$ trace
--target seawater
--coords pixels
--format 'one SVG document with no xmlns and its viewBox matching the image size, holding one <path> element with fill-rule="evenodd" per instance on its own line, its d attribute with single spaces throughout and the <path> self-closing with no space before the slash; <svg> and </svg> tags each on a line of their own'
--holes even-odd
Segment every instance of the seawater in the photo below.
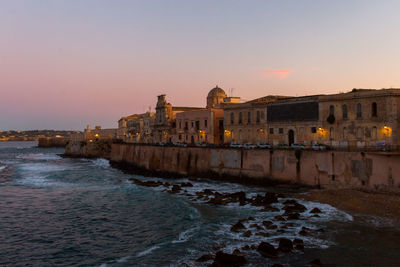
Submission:
<svg viewBox="0 0 400 267">
<path fill-rule="evenodd" d="M 396 266 L 400 261 L 400 231 L 389 222 L 380 219 L 345 213 L 331 206 L 312 202 L 299 201 L 309 210 L 283 232 L 270 231 L 270 237 L 252 236 L 247 238 L 238 233 L 229 232 L 230 226 L 241 219 L 253 216 L 259 224 L 264 220 L 271 220 L 281 212 L 259 212 L 259 207 L 231 205 L 217 206 L 180 194 L 173 195 L 163 192 L 164 187 L 152 188 L 138 186 L 127 180 L 132 176 L 112 168 L 106 159 L 74 159 L 62 158 L 63 149 L 36 148 L 36 142 L 0 142 L 0 266 L 206 266 L 210 263 L 196 263 L 196 259 L 204 254 L 214 253 L 213 246 L 222 246 L 223 251 L 230 252 L 245 245 L 258 245 L 262 240 L 277 245 L 280 237 L 304 239 L 305 252 L 294 252 L 273 260 L 263 258 L 254 250 L 244 252 L 250 266 L 268 266 L 274 263 L 281 263 L 287 266 L 303 266 L 313 258 L 320 258 L 322 262 L 332 266 Z M 207 188 L 221 192 L 245 191 L 249 196 L 279 189 L 272 188 L 249 187 L 237 184 L 217 182 L 204 179 L 190 182 L 195 186 L 186 189 L 192 195 Z M 298 232 L 303 226 L 313 229 L 325 229 L 322 234 L 301 237 Z M 308 211 L 315 207 L 322 210 L 321 218 L 309 218 Z M 168 179 L 168 183 L 188 182 L 188 179 Z M 165 179 L 135 176 L 143 180 Z M 284 223 L 274 222 L 280 227 Z M 277 209 L 284 204 L 277 203 Z"/>
</svg>

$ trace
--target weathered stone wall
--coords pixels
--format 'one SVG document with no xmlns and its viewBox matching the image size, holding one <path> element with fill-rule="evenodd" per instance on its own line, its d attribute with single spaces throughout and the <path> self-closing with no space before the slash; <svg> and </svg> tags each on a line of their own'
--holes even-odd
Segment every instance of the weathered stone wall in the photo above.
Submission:
<svg viewBox="0 0 400 267">
<path fill-rule="evenodd" d="M 101 141 L 90 142 L 82 141 L 70 141 L 66 146 L 65 151 L 65 155 L 69 157 L 76 157 L 99 158 L 109 158 L 111 154 L 111 141 L 106 141 Z"/>
<path fill-rule="evenodd" d="M 38 142 L 38 146 L 41 147 L 64 147 L 66 146 L 69 139 L 67 138 L 49 137 L 45 137 L 43 138 L 39 138 Z"/>
<path fill-rule="evenodd" d="M 304 151 L 282 150 L 248 150 L 220 148 L 173 147 L 146 146 L 135 144 L 113 144 L 111 150 L 110 161 L 124 162 L 157 172 L 165 172 L 196 176 L 211 173 L 221 176 L 227 175 L 240 178 L 259 181 L 270 178 L 282 181 L 288 181 L 327 187 L 355 187 L 363 186 L 371 188 L 382 188 L 400 190 L 400 153 L 374 153 L 334 151 Z"/>
</svg>

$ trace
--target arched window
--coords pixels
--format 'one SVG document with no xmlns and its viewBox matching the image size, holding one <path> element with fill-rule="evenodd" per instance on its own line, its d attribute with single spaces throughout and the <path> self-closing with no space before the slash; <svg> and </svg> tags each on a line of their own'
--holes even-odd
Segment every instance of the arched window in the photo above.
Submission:
<svg viewBox="0 0 400 267">
<path fill-rule="evenodd" d="M 377 117 L 377 104 L 378 103 L 374 102 L 372 104 L 372 111 L 371 114 L 372 112 L 372 117 Z"/>
<path fill-rule="evenodd" d="M 242 124 L 242 112 L 239 112 L 239 122 L 237 123 Z"/>
<path fill-rule="evenodd" d="M 347 119 L 348 117 L 347 106 L 345 103 L 342 107 L 342 113 L 343 119 Z"/>
<path fill-rule="evenodd" d="M 330 115 L 334 116 L 334 106 L 332 105 L 330 105 L 329 109 L 329 113 Z"/>
<path fill-rule="evenodd" d="M 362 116 L 362 108 L 361 103 L 358 103 L 357 106 L 357 118 L 361 118 Z"/>
<path fill-rule="evenodd" d="M 234 113 L 233 112 L 229 115 L 231 116 L 230 121 L 231 119 L 231 124 L 234 124 Z"/>
</svg>

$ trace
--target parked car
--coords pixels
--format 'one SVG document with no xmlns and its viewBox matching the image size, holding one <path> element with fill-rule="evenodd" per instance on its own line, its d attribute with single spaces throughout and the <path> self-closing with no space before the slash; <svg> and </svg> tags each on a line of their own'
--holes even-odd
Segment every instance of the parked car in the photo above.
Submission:
<svg viewBox="0 0 400 267">
<path fill-rule="evenodd" d="M 220 144 L 219 147 L 224 148 L 229 148 L 230 146 L 230 144 L 228 143 L 222 143 L 224 144 Z"/>
<path fill-rule="evenodd" d="M 237 143 L 231 143 L 230 146 L 232 148 L 242 148 L 243 146 L 241 144 Z"/>
<path fill-rule="evenodd" d="M 161 146 L 166 146 L 166 143 L 164 142 L 159 142 L 158 145 Z"/>
<path fill-rule="evenodd" d="M 296 143 L 292 143 L 291 146 L 292 149 L 303 150 L 305 149 L 305 146 L 301 144 Z"/>
<path fill-rule="evenodd" d="M 253 149 L 257 147 L 257 146 L 251 143 L 246 143 L 242 146 L 246 149 Z"/>
<path fill-rule="evenodd" d="M 326 145 L 322 144 L 313 144 L 311 148 L 313 150 L 319 151 L 328 150 L 330 149 L 330 147 Z"/>
<path fill-rule="evenodd" d="M 284 144 L 278 144 L 277 147 L 279 149 L 289 149 L 290 147 L 288 145 Z"/>
<path fill-rule="evenodd" d="M 264 142 L 261 142 L 257 144 L 257 145 L 258 148 L 269 149 L 273 147 L 269 144 Z"/>
</svg>

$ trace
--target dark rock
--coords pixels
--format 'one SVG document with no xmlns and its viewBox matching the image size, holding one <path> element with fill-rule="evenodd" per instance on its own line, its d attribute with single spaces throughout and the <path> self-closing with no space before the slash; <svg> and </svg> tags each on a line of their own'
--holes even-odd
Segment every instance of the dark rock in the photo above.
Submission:
<svg viewBox="0 0 400 267">
<path fill-rule="evenodd" d="M 142 181 L 136 178 L 131 178 L 128 180 L 130 180 L 137 185 L 149 187 L 155 187 L 162 186 L 163 184 L 162 182 L 158 181 Z"/>
<path fill-rule="evenodd" d="M 250 237 L 252 234 L 253 233 L 249 230 L 245 232 L 241 235 L 244 237 Z"/>
<path fill-rule="evenodd" d="M 309 212 L 312 213 L 321 213 L 322 211 L 318 208 L 314 208 Z"/>
<path fill-rule="evenodd" d="M 278 226 L 273 224 L 265 227 L 267 228 L 265 229 L 272 230 L 279 228 L 278 227 Z"/>
<path fill-rule="evenodd" d="M 239 249 L 235 249 L 232 253 L 233 255 L 237 255 L 241 254 L 240 250 Z"/>
<path fill-rule="evenodd" d="M 326 231 L 322 228 L 318 229 L 317 228 L 316 232 L 319 232 L 322 233 Z"/>
<path fill-rule="evenodd" d="M 193 187 L 193 184 L 189 182 L 184 183 L 186 182 L 184 182 L 179 185 L 182 187 Z"/>
<path fill-rule="evenodd" d="M 182 188 L 178 185 L 173 185 L 171 190 L 173 194 L 174 193 L 178 193 L 181 189 Z"/>
<path fill-rule="evenodd" d="M 298 220 L 300 218 L 300 214 L 298 213 L 291 213 L 293 214 L 289 214 L 287 217 L 287 220 Z"/>
<path fill-rule="evenodd" d="M 242 250 L 250 250 L 251 249 L 249 245 L 246 245 L 242 247 Z"/>
<path fill-rule="evenodd" d="M 208 202 L 209 203 L 219 205 L 226 205 L 229 201 L 223 199 L 221 196 L 215 195 L 215 197 L 214 198 L 210 198 Z"/>
<path fill-rule="evenodd" d="M 211 195 L 214 193 L 209 189 L 205 189 L 205 191 L 204 189 L 202 193 L 206 195 Z"/>
<path fill-rule="evenodd" d="M 250 224 L 249 227 L 254 228 L 256 228 L 258 230 L 263 230 L 263 228 L 257 224 Z"/>
<path fill-rule="evenodd" d="M 270 258 L 274 258 L 278 256 L 278 252 L 274 247 L 274 246 L 266 242 L 261 242 L 257 248 L 257 251 L 264 257 Z"/>
<path fill-rule="evenodd" d="M 209 265 L 212 267 L 224 267 L 233 266 L 231 267 L 241 266 L 247 263 L 247 261 L 245 258 L 245 257 L 238 255 L 228 254 L 221 251 L 218 251 L 216 254 L 213 264 Z"/>
<path fill-rule="evenodd" d="M 309 231 L 312 230 L 306 227 L 302 227 L 301 232 L 300 230 L 299 234 L 305 236 L 309 235 Z"/>
<path fill-rule="evenodd" d="M 295 200 L 293 199 L 292 199 L 288 200 L 287 200 L 282 203 L 285 205 L 295 205 L 299 203 Z"/>
<path fill-rule="evenodd" d="M 226 244 L 223 242 L 218 245 L 213 246 L 212 248 L 214 251 L 218 251 L 222 248 L 226 247 Z"/>
<path fill-rule="evenodd" d="M 196 262 L 204 262 L 209 261 L 214 259 L 214 255 L 208 254 L 204 254 L 206 255 L 203 255 L 197 259 L 196 258 Z"/>
<path fill-rule="evenodd" d="M 299 245 L 295 245 L 295 249 L 297 250 L 304 251 L 304 245 L 298 244 Z"/>
<path fill-rule="evenodd" d="M 264 208 L 258 211 L 263 212 L 279 212 L 279 209 L 271 206 L 269 204 L 265 206 L 264 207 Z"/>
<path fill-rule="evenodd" d="M 249 218 L 248 216 L 248 220 L 251 221 L 255 220 L 255 218 L 250 216 Z"/>
<path fill-rule="evenodd" d="M 297 238 L 293 240 L 293 245 L 304 245 L 304 243 L 302 239 L 299 239 Z"/>
<path fill-rule="evenodd" d="M 240 231 L 245 229 L 245 227 L 241 222 L 237 222 L 237 223 L 233 225 L 230 229 L 232 232 L 240 232 Z"/>
<path fill-rule="evenodd" d="M 293 245 L 292 241 L 286 238 L 282 238 L 279 240 L 279 244 L 278 249 L 283 252 L 286 252 L 287 253 L 292 251 L 293 249 Z"/>
<path fill-rule="evenodd" d="M 274 220 L 281 221 L 285 221 L 287 220 L 283 217 L 284 216 L 278 215 L 274 217 L 276 219 Z"/>
<path fill-rule="evenodd" d="M 284 209 L 286 213 L 299 213 L 303 212 L 307 210 L 305 206 L 296 202 L 296 204 L 291 204 L 287 205 L 282 209 Z"/>
<path fill-rule="evenodd" d="M 262 224 L 266 227 L 271 226 L 269 225 L 273 225 L 273 222 L 271 221 L 263 221 Z"/>
<path fill-rule="evenodd" d="M 323 265 L 319 259 L 315 259 L 309 262 L 309 263 L 311 267 L 322 267 Z"/>
<path fill-rule="evenodd" d="M 262 232 L 258 232 L 254 235 L 265 237 L 269 237 L 271 235 L 268 233 Z"/>
</svg>

